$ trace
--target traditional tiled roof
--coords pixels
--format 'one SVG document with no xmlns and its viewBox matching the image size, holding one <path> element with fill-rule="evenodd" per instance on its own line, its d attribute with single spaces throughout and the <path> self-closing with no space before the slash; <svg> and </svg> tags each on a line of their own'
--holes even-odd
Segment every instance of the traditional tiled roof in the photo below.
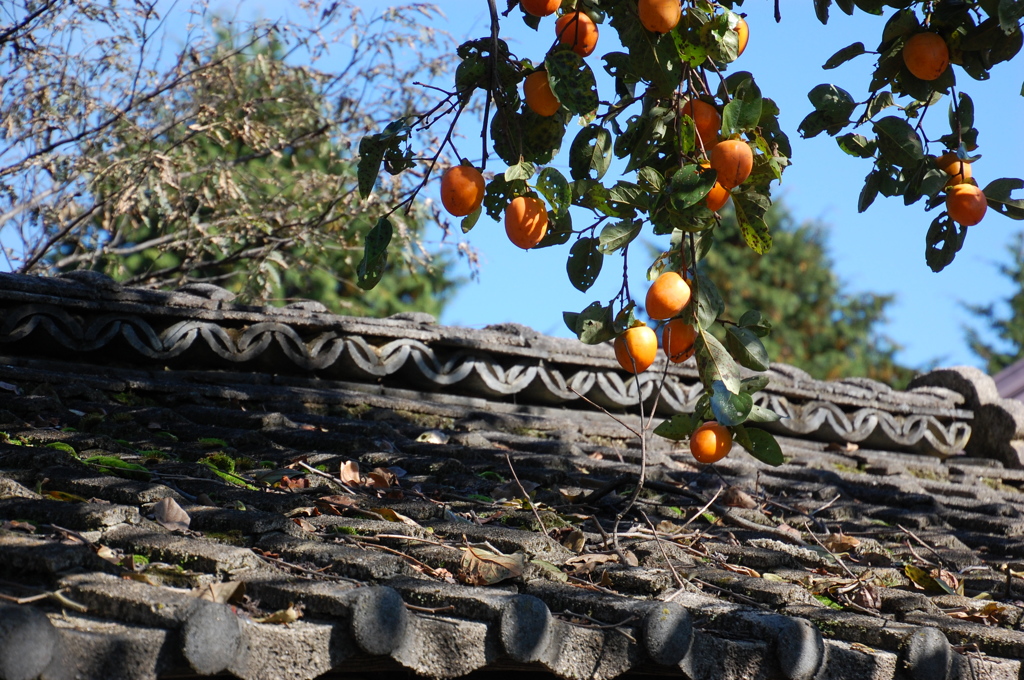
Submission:
<svg viewBox="0 0 1024 680">
<path fill-rule="evenodd" d="M 0 678 L 157 678 L 224 674 L 245 679 L 338 677 L 367 670 L 409 670 L 433 678 L 460 677 L 482 669 L 544 671 L 579 680 L 647 673 L 701 679 L 1020 678 L 1024 655 L 1024 404 L 1000 399 L 991 380 L 973 368 L 944 369 L 920 376 L 905 393 L 865 380 L 821 383 L 790 367 L 774 366 L 761 402 L 787 417 L 773 426 L 787 460 L 773 469 L 738 450 L 712 468 L 696 465 L 685 448 L 651 435 L 642 446 L 632 431 L 692 406 L 699 389 L 693 366 L 655 366 L 636 382 L 619 370 L 610 350 L 542 336 L 523 326 L 447 329 L 420 315 L 378 320 L 334 317 L 313 303 L 268 310 L 234 305 L 225 291 L 206 286 L 172 293 L 122 289 L 103 277 L 48 279 L 0 276 Z M 623 515 L 645 456 L 646 481 L 635 508 Z"/>
</svg>

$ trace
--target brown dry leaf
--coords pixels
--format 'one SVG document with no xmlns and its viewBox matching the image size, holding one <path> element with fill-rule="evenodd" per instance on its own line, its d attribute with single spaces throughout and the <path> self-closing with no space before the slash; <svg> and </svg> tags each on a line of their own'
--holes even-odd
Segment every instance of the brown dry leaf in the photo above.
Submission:
<svg viewBox="0 0 1024 680">
<path fill-rule="evenodd" d="M 471 547 L 465 547 L 460 565 L 459 578 L 462 582 L 471 585 L 492 585 L 510 578 L 514 578 L 522 575 L 525 569 L 525 556 L 521 553 L 506 555 L 496 553 Z"/>
<path fill-rule="evenodd" d="M 291 520 L 305 531 L 309 533 L 314 533 L 317 531 L 317 527 L 311 523 L 304 519 L 300 517 L 295 517 Z"/>
<path fill-rule="evenodd" d="M 347 461 L 341 465 L 339 475 L 341 482 L 347 485 L 361 485 L 361 476 L 360 476 L 358 463 L 354 461 Z"/>
<path fill-rule="evenodd" d="M 760 578 L 761 574 L 753 569 L 742 565 L 734 565 L 726 563 L 721 563 L 720 566 L 730 572 L 752 577 L 756 578 Z"/>
<path fill-rule="evenodd" d="M 631 551 L 627 550 L 624 554 L 624 557 L 626 561 L 626 565 L 633 567 L 639 567 L 639 562 L 637 556 Z"/>
<path fill-rule="evenodd" d="M 309 480 L 304 476 L 300 476 L 293 478 L 286 475 L 275 485 L 283 489 L 303 489 L 309 487 Z"/>
<path fill-rule="evenodd" d="M 166 497 L 157 502 L 153 507 L 154 518 L 160 525 L 169 530 L 174 531 L 186 531 L 189 527 L 191 519 L 187 512 L 182 509 L 172 498 Z"/>
<path fill-rule="evenodd" d="M 211 583 L 195 589 L 190 594 L 201 599 L 222 604 L 242 604 L 245 593 L 245 582 L 239 581 L 230 581 L 226 582 Z"/>
<path fill-rule="evenodd" d="M 846 535 L 841 532 L 837 534 L 831 534 L 822 540 L 822 544 L 829 550 L 835 553 L 845 553 L 851 551 L 860 545 L 860 540 L 854 537 Z"/>
<path fill-rule="evenodd" d="M 289 518 L 298 517 L 310 517 L 319 516 L 322 514 L 315 506 L 308 506 L 304 507 L 298 507 L 284 513 L 284 516 Z"/>
<path fill-rule="evenodd" d="M 729 486 L 723 493 L 721 497 L 724 504 L 731 507 L 737 507 L 747 509 L 753 509 L 758 507 L 758 503 L 748 494 L 742 490 L 733 486 Z"/>
<path fill-rule="evenodd" d="M 22 522 L 15 520 L 9 520 L 0 524 L 0 528 L 15 531 L 23 531 L 29 533 L 34 533 L 37 529 L 35 525 L 27 522 Z"/>
<path fill-rule="evenodd" d="M 101 545 L 95 547 L 95 549 L 97 556 L 111 563 L 120 565 L 122 561 L 122 557 L 116 552 L 107 546 Z"/>
<path fill-rule="evenodd" d="M 320 497 L 314 501 L 316 506 L 322 513 L 330 515 L 341 515 L 344 508 L 351 507 L 355 508 L 359 505 L 356 500 L 347 496 L 335 495 Z"/>
<path fill-rule="evenodd" d="M 685 528 L 668 520 L 662 520 L 655 526 L 655 530 L 660 533 L 671 535 L 675 535 L 683 532 Z"/>
<path fill-rule="evenodd" d="M 574 575 L 581 575 L 588 574 L 594 571 L 599 565 L 609 563 L 616 563 L 620 560 L 616 554 L 613 553 L 609 554 L 588 554 L 571 557 L 564 562 L 566 568 L 572 571 Z"/>
<path fill-rule="evenodd" d="M 876 588 L 870 584 L 862 582 L 861 586 L 852 592 L 849 599 L 855 604 L 867 608 L 877 610 L 881 608 L 882 602 L 881 598 Z"/>
<path fill-rule="evenodd" d="M 926 591 L 950 594 L 956 594 L 956 586 L 951 586 L 945 579 L 935 577 L 940 573 L 934 571 L 930 573 L 910 563 L 904 564 L 904 573 L 915 585 Z M 956 578 L 951 573 L 945 572 L 949 577 Z"/>
<path fill-rule="evenodd" d="M 978 609 L 969 609 L 965 607 L 955 610 L 946 612 L 948 616 L 958 619 L 965 620 L 990 626 L 995 625 L 1000 625 L 1005 617 L 1007 607 L 996 602 L 990 602 Z"/>
<path fill-rule="evenodd" d="M 575 529 L 571 531 L 562 539 L 561 544 L 568 549 L 576 553 L 580 553 L 585 545 L 585 536 L 582 531 Z"/>
<path fill-rule="evenodd" d="M 830 443 L 825 448 L 826 451 L 835 452 L 845 452 L 847 453 L 856 451 L 860 448 L 857 444 L 850 442 L 846 442 L 841 444 L 837 443 Z"/>
<path fill-rule="evenodd" d="M 400 522 L 409 526 L 420 527 L 420 525 L 416 521 L 409 517 L 401 514 L 389 508 L 370 508 L 369 510 L 379 515 L 388 521 L 396 522 Z"/>
<path fill-rule="evenodd" d="M 398 479 L 396 475 L 389 470 L 382 468 L 375 468 L 373 471 L 367 474 L 365 484 L 371 488 L 384 489 L 388 489 L 398 484 Z"/>
<path fill-rule="evenodd" d="M 48 498 L 55 500 L 66 502 L 88 502 L 87 498 L 66 492 L 53 490 L 51 491 L 46 491 L 43 495 Z"/>
<path fill-rule="evenodd" d="M 594 460 L 603 460 L 604 456 L 599 452 L 592 452 L 591 454 L 587 454 L 587 457 Z"/>
<path fill-rule="evenodd" d="M 540 485 L 534 482 L 526 481 L 521 481 L 522 491 L 520 488 L 520 484 L 513 480 L 494 489 L 489 496 L 495 500 L 518 499 L 523 498 L 524 490 L 527 495 L 539 487 Z"/>
<path fill-rule="evenodd" d="M 209 507 L 218 507 L 217 503 L 214 502 L 206 492 L 199 494 L 196 499 L 197 504 Z"/>
<path fill-rule="evenodd" d="M 794 528 L 786 523 L 781 523 L 775 528 L 786 533 L 795 538 L 802 540 L 802 535 L 800 531 Z"/>
<path fill-rule="evenodd" d="M 255 623 L 275 624 L 281 624 L 285 625 L 293 623 L 302 617 L 301 607 L 290 603 L 288 608 L 277 611 L 265 617 L 252 618 Z"/>
</svg>

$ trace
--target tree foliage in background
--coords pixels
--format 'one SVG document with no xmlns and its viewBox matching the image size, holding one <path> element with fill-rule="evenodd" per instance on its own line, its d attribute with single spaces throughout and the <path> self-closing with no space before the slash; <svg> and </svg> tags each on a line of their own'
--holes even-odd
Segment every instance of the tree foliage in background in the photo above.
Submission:
<svg viewBox="0 0 1024 680">
<path fill-rule="evenodd" d="M 729 309 L 753 308 L 761 311 L 772 322 L 772 332 L 762 340 L 773 360 L 793 365 L 806 371 L 815 378 L 827 380 L 856 376 L 872 378 L 897 387 L 903 387 L 916 372 L 898 364 L 894 357 L 900 347 L 878 330 L 894 297 L 872 293 L 848 294 L 835 274 L 832 261 L 827 252 L 827 227 L 813 222 L 796 223 L 784 205 L 777 203 L 764 215 L 773 235 L 773 250 L 765 256 L 758 256 L 742 246 L 742 238 L 733 211 L 725 212 L 715 232 L 716 247 L 711 249 L 698 268 L 716 285 Z"/>
<path fill-rule="evenodd" d="M 974 353 L 986 363 L 986 369 L 989 374 L 994 375 L 1024 357 L 1024 233 L 1017 233 L 1006 250 L 1012 257 L 1011 263 L 998 266 L 1000 273 L 1010 280 L 1015 288 L 1015 292 L 1003 302 L 1009 309 L 1009 316 L 1000 315 L 995 304 L 964 306 L 999 338 L 1005 351 L 999 345 L 984 342 L 980 333 L 974 328 L 965 327 L 965 334 L 969 346 Z"/>
<path fill-rule="evenodd" d="M 447 37 L 425 26 L 436 11 L 423 5 L 394 8 L 370 19 L 350 2 L 305 3 L 305 22 L 235 25 L 212 18 L 201 0 L 189 7 L 190 22 L 184 42 L 171 32 L 158 2 L 121 6 L 105 2 L 55 1 L 9 5 L 11 25 L 0 36 L 0 55 L 5 69 L 0 106 L 0 209 L 8 264 L 24 272 L 57 272 L 85 268 L 103 271 L 126 284 L 165 287 L 200 281 L 225 286 L 247 301 L 315 298 L 344 313 L 385 314 L 413 309 L 439 313 L 454 284 L 446 272 L 453 257 L 424 242 L 424 223 L 437 217 L 436 210 L 414 201 L 395 217 L 394 265 L 379 290 L 367 296 L 355 284 L 363 239 L 384 208 L 406 200 L 417 173 L 380 182 L 373 202 L 358 199 L 353 147 L 359 136 L 391 118 L 425 106 L 425 83 L 446 71 Z M 416 139 L 425 148 L 437 147 L 438 141 L 425 132 Z"/>
</svg>

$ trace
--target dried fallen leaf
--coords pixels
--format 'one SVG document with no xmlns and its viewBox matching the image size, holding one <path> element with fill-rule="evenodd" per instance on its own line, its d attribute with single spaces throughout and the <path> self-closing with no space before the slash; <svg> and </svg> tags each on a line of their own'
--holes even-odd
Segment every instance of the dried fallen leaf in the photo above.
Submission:
<svg viewBox="0 0 1024 680">
<path fill-rule="evenodd" d="M 466 546 L 463 550 L 463 554 L 460 566 L 459 579 L 468 585 L 492 585 L 508 579 L 517 577 L 522 575 L 525 569 L 525 556 L 521 553 L 506 555 Z"/>
<path fill-rule="evenodd" d="M 13 520 L 9 520 L 0 524 L 0 528 L 16 531 L 23 531 L 29 533 L 33 533 L 37 530 L 36 526 L 30 523 Z"/>
<path fill-rule="evenodd" d="M 245 593 L 245 582 L 238 581 L 209 583 L 192 591 L 192 595 L 201 599 L 222 604 L 242 604 Z"/>
<path fill-rule="evenodd" d="M 592 573 L 596 568 L 602 564 L 611 563 L 617 563 L 619 560 L 618 555 L 612 553 L 607 554 L 588 554 L 571 557 L 565 561 L 565 567 L 571 570 L 574 575 L 582 575 Z"/>
<path fill-rule="evenodd" d="M 950 594 L 956 594 L 956 589 L 945 581 L 910 563 L 904 564 L 904 572 L 909 579 L 917 586 L 926 591 Z M 950 576 L 949 572 L 944 572 Z"/>
<path fill-rule="evenodd" d="M 573 529 L 562 539 L 561 544 L 568 549 L 576 553 L 580 553 L 585 545 L 585 536 L 581 530 Z"/>
<path fill-rule="evenodd" d="M 525 480 L 521 482 L 522 490 L 519 483 L 513 480 L 498 487 L 491 492 L 490 496 L 496 500 L 507 500 L 524 498 L 524 490 L 527 495 L 539 487 L 537 483 Z"/>
<path fill-rule="evenodd" d="M 287 476 L 283 476 L 281 480 L 276 486 L 283 489 L 304 489 L 309 487 L 309 480 L 304 476 L 299 476 L 294 478 Z"/>
<path fill-rule="evenodd" d="M 190 516 L 171 497 L 165 497 L 156 503 L 153 507 L 153 512 L 155 521 L 165 528 L 172 531 L 186 531 L 189 527 L 191 520 Z"/>
<path fill-rule="evenodd" d="M 318 516 L 322 514 L 316 507 L 310 506 L 305 507 L 298 507 L 284 513 L 284 516 L 289 518 L 298 517 L 309 517 Z"/>
<path fill-rule="evenodd" d="M 356 500 L 347 496 L 335 495 L 320 497 L 314 501 L 318 509 L 325 514 L 332 515 L 341 515 L 343 510 L 348 507 L 359 507 Z"/>
<path fill-rule="evenodd" d="M 860 540 L 855 537 L 846 535 L 841 532 L 837 534 L 831 534 L 822 540 L 822 544 L 829 550 L 835 553 L 845 553 L 853 550 L 861 544 Z"/>
<path fill-rule="evenodd" d="M 401 514 L 389 508 L 371 508 L 370 511 L 379 515 L 388 521 L 396 522 L 400 522 L 409 526 L 420 527 L 420 525 L 416 521 L 409 517 Z"/>
<path fill-rule="evenodd" d="M 295 517 L 291 520 L 305 531 L 309 533 L 314 533 L 317 531 L 317 527 L 311 523 L 304 519 L 300 517 Z"/>
<path fill-rule="evenodd" d="M 740 565 L 734 565 L 727 563 L 721 563 L 720 566 L 728 571 L 747 576 L 756 578 L 760 578 L 761 574 L 753 569 L 752 568 Z"/>
<path fill-rule="evenodd" d="M 349 485 L 357 485 L 361 484 L 361 476 L 360 476 L 358 463 L 354 461 L 347 461 L 341 465 L 339 476 L 342 483 Z"/>
<path fill-rule="evenodd" d="M 544 571 L 548 576 L 548 577 L 561 582 L 568 582 L 568 575 L 555 565 L 547 561 L 539 559 L 535 559 L 530 562 Z"/>
<path fill-rule="evenodd" d="M 396 475 L 387 469 L 381 468 L 375 468 L 373 471 L 367 474 L 365 482 L 366 486 L 378 489 L 388 489 L 398 484 L 398 479 Z"/>
<path fill-rule="evenodd" d="M 857 444 L 850 442 L 846 442 L 841 444 L 837 443 L 830 443 L 825 448 L 826 451 L 835 452 L 847 452 L 847 453 L 856 451 L 860 448 Z"/>
<path fill-rule="evenodd" d="M 600 452 L 596 452 L 596 451 L 589 454 L 587 454 L 587 457 L 594 460 L 603 460 L 604 456 Z"/>
<path fill-rule="evenodd" d="M 277 611 L 265 617 L 252 618 L 255 623 L 275 624 L 281 624 L 285 625 L 293 623 L 302 617 L 301 607 L 290 603 L 288 608 Z"/>
<path fill-rule="evenodd" d="M 449 440 L 449 436 L 445 433 L 439 430 L 429 430 L 422 433 L 417 437 L 416 441 L 426 443 L 442 445 L 447 443 Z"/>
<path fill-rule="evenodd" d="M 747 509 L 753 509 L 758 507 L 758 503 L 748 494 L 742 490 L 734 486 L 730 486 L 723 492 L 721 497 L 724 504 L 731 507 L 737 507 Z"/>
</svg>

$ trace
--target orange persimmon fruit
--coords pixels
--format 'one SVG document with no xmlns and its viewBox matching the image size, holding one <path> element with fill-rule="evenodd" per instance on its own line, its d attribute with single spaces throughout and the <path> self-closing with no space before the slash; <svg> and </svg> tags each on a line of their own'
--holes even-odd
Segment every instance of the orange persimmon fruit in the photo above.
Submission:
<svg viewBox="0 0 1024 680">
<path fill-rule="evenodd" d="M 641 23 L 649 31 L 662 34 L 669 32 L 678 25 L 681 17 L 681 3 L 677 0 L 638 0 L 638 12 Z"/>
<path fill-rule="evenodd" d="M 712 149 L 710 155 L 710 166 L 717 171 L 717 182 L 727 189 L 731 189 L 742 184 L 749 176 L 753 167 L 753 153 L 749 145 L 741 140 L 725 140 L 715 145 Z"/>
<path fill-rule="evenodd" d="M 987 201 L 982 189 L 972 184 L 963 183 L 948 188 L 946 198 L 946 209 L 951 219 L 964 226 L 974 226 L 981 221 L 987 210 Z"/>
<path fill-rule="evenodd" d="M 588 57 L 596 48 L 599 35 L 598 27 L 588 15 L 579 11 L 574 11 L 561 16 L 556 22 L 556 35 L 559 42 L 570 45 L 575 52 L 582 57 Z"/>
<path fill-rule="evenodd" d="M 721 116 L 713 106 L 699 99 L 691 99 L 682 106 L 682 112 L 693 119 L 698 137 L 697 146 L 709 152 L 717 144 L 722 122 Z"/>
<path fill-rule="evenodd" d="M 504 222 L 507 236 L 515 245 L 525 250 L 532 248 L 538 244 L 546 235 L 548 226 L 548 217 L 546 207 L 543 201 L 535 197 L 520 196 L 513 199 L 504 211 Z"/>
<path fill-rule="evenodd" d="M 541 17 L 548 16 L 554 13 L 561 4 L 561 0 L 520 0 L 521 7 L 530 15 Z"/>
<path fill-rule="evenodd" d="M 749 38 L 749 26 L 743 17 L 740 17 L 735 28 L 734 29 L 738 36 L 738 49 L 737 56 L 742 55 L 747 45 Z"/>
<path fill-rule="evenodd" d="M 922 32 L 914 35 L 906 41 L 902 51 L 903 60 L 909 71 L 916 77 L 922 80 L 929 81 L 935 80 L 943 74 L 950 64 L 949 50 L 945 41 L 939 34 L 932 32 Z"/>
<path fill-rule="evenodd" d="M 662 333 L 662 346 L 671 363 L 682 363 L 694 354 L 694 345 L 696 337 L 696 329 L 681 318 L 673 318 L 666 323 Z"/>
<path fill-rule="evenodd" d="M 553 115 L 561 109 L 561 103 L 554 94 L 550 86 L 546 71 L 536 71 L 525 78 L 523 86 L 525 100 L 530 109 L 541 116 L 548 117 Z"/>
<path fill-rule="evenodd" d="M 458 165 L 450 168 L 443 174 L 441 181 L 441 199 L 444 207 L 452 216 L 459 217 L 470 215 L 478 209 L 483 199 L 485 191 L 485 183 L 482 174 L 474 167 L 463 165 Z"/>
<path fill-rule="evenodd" d="M 951 151 L 944 154 L 938 157 L 935 162 L 937 167 L 947 173 L 950 177 L 945 186 L 948 187 L 963 183 L 972 178 L 971 164 L 969 162 L 960 160 L 956 153 Z"/>
<path fill-rule="evenodd" d="M 620 366 L 629 373 L 640 373 L 646 370 L 653 364 L 656 357 L 658 344 L 656 332 L 646 325 L 638 325 L 628 329 L 615 338 L 613 345 L 616 358 Z"/>
<path fill-rule="evenodd" d="M 658 276 L 647 292 L 645 305 L 648 316 L 652 319 L 657 320 L 669 319 L 679 314 L 691 299 L 691 290 L 689 284 L 677 271 L 667 271 Z"/>
<path fill-rule="evenodd" d="M 700 463 L 708 464 L 718 462 L 727 456 L 731 450 L 733 438 L 729 430 L 715 421 L 709 421 L 697 428 L 690 437 L 690 448 L 692 456 Z"/>
</svg>

